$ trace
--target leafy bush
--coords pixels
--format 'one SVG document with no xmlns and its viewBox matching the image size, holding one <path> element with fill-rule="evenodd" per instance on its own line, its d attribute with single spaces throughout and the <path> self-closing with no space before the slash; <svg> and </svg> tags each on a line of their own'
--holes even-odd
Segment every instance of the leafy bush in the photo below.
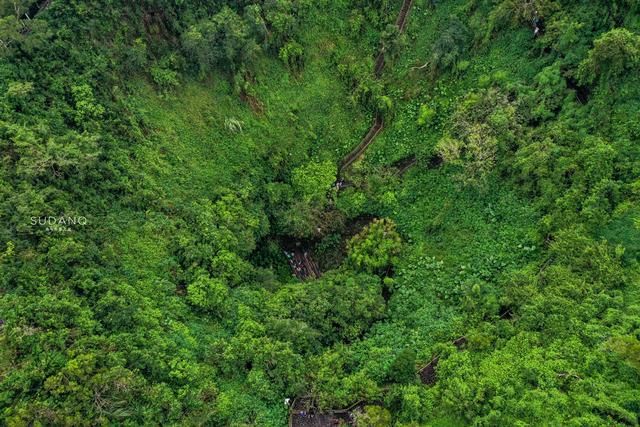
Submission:
<svg viewBox="0 0 640 427">
<path fill-rule="evenodd" d="M 280 49 L 279 53 L 279 57 L 292 71 L 297 72 L 301 71 L 304 65 L 304 50 L 302 46 L 295 41 L 289 41 Z"/>
<path fill-rule="evenodd" d="M 291 178 L 292 186 L 301 199 L 306 202 L 322 203 L 326 198 L 327 193 L 331 188 L 336 179 L 337 168 L 334 163 L 328 161 L 323 162 L 310 162 L 294 169 Z"/>
<path fill-rule="evenodd" d="M 566 95 L 566 82 L 564 77 L 561 73 L 559 63 L 545 68 L 535 77 L 535 89 L 531 95 L 532 104 L 530 113 L 533 119 L 544 120 L 552 118 L 560 108 Z"/>
<path fill-rule="evenodd" d="M 418 115 L 417 124 L 420 126 L 425 126 L 430 125 L 436 114 L 435 110 L 428 105 L 422 104 L 420 107 Z"/>
<path fill-rule="evenodd" d="M 381 295 L 381 286 L 379 277 L 363 274 L 354 274 L 347 272 L 332 272 L 313 282 L 302 285 L 297 284 L 293 286 L 281 289 L 275 296 L 278 306 L 293 318 L 303 321 L 319 333 L 320 340 L 325 344 L 340 342 L 350 342 L 359 338 L 368 330 L 373 323 L 381 318 L 384 312 L 384 301 Z"/>
<path fill-rule="evenodd" d="M 176 88 L 180 85 L 179 76 L 178 72 L 174 70 L 164 67 L 158 64 L 153 64 L 150 71 L 153 80 L 163 94 L 166 94 Z"/>
<path fill-rule="evenodd" d="M 194 306 L 207 311 L 219 313 L 224 306 L 229 293 L 227 287 L 221 280 L 213 279 L 205 275 L 201 275 L 192 283 L 188 286 L 187 293 L 187 299 Z"/>
<path fill-rule="evenodd" d="M 452 17 L 449 21 L 446 26 L 439 34 L 438 38 L 432 48 L 429 60 L 429 68 L 431 76 L 435 78 L 439 74 L 454 69 L 460 59 L 469 47 L 470 39 L 470 34 L 469 30 L 461 20 L 456 17 Z"/>
<path fill-rule="evenodd" d="M 597 80 L 602 79 L 606 80 L 618 78 L 627 73 L 640 72 L 640 36 L 635 34 L 624 28 L 616 28 L 602 35 L 594 41 L 594 46 L 589 52 L 587 58 L 580 64 L 579 77 L 583 83 L 592 83 Z"/>
<path fill-rule="evenodd" d="M 370 272 L 381 272 L 394 263 L 401 249 L 401 238 L 397 232 L 395 223 L 389 219 L 375 219 L 372 223 L 367 226 L 359 233 L 348 242 L 348 256 L 351 263 L 357 268 Z"/>
<path fill-rule="evenodd" d="M 80 126 L 90 120 L 99 119 L 105 111 L 104 107 L 96 102 L 92 89 L 88 84 L 82 84 L 84 85 L 72 86 L 71 91 L 75 104 L 75 120 Z"/>
<path fill-rule="evenodd" d="M 512 28 L 519 25 L 530 25 L 536 15 L 543 17 L 548 16 L 558 8 L 557 3 L 553 0 L 521 1 L 523 0 L 501 0 L 496 2 L 488 16 L 487 25 L 487 29 L 484 39 L 486 43 L 494 32 L 507 28 Z"/>
<path fill-rule="evenodd" d="M 406 348 L 399 353 L 393 361 L 389 368 L 388 375 L 389 380 L 395 383 L 401 383 L 399 384 L 410 383 L 416 379 L 416 352 L 412 349 Z"/>
<path fill-rule="evenodd" d="M 495 168 L 499 151 L 514 146 L 522 130 L 519 121 L 515 104 L 509 101 L 507 97 L 497 89 L 490 88 L 480 92 L 469 94 L 460 104 L 451 118 L 451 129 L 437 142 L 436 149 L 445 162 L 461 166 L 464 171 L 457 176 L 463 183 L 471 185 L 481 185 Z"/>
<path fill-rule="evenodd" d="M 388 427 L 392 426 L 392 417 L 390 412 L 386 409 L 379 406 L 368 405 L 364 407 L 364 412 L 356 416 L 356 427 Z"/>
<path fill-rule="evenodd" d="M 182 45 L 189 58 L 195 63 L 201 76 L 216 66 L 222 67 L 225 71 L 233 72 L 242 66 L 250 64 L 259 49 L 255 41 L 250 35 L 250 29 L 246 22 L 238 14 L 228 7 L 224 7 L 221 11 L 209 19 L 192 26 L 182 35 Z"/>
</svg>

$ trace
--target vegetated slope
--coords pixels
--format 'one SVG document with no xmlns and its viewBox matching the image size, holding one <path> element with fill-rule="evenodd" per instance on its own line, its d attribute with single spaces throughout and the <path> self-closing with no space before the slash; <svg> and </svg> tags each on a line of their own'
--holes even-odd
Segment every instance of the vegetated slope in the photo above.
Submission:
<svg viewBox="0 0 640 427">
<path fill-rule="evenodd" d="M 397 61 L 399 69 L 386 77 L 396 90 L 396 118 L 366 157 L 375 168 L 415 152 L 425 165 L 434 151 L 445 158 L 445 175 L 461 167 L 456 180 L 469 183 L 486 178 L 485 167 L 502 175 L 500 186 L 514 189 L 531 201 L 541 216 L 534 234 L 522 234 L 520 243 L 504 252 L 514 255 L 521 251 L 533 263 L 510 271 L 503 267 L 497 249 L 475 249 L 472 263 L 464 265 L 462 276 L 476 276 L 461 287 L 471 293 L 461 299 L 473 307 L 465 322 L 470 342 L 469 352 L 456 352 L 438 365 L 438 382 L 427 391 L 409 388 L 397 403 L 411 401 L 418 392 L 425 400 L 406 421 L 431 408 L 437 408 L 432 416 L 458 414 L 464 420 L 492 424 L 509 423 L 524 419 L 564 424 L 573 415 L 583 422 L 599 423 L 603 416 L 613 423 L 637 424 L 637 400 L 626 398 L 635 393 L 637 373 L 632 367 L 636 345 L 637 263 L 633 242 L 639 234 L 635 226 L 622 219 L 636 215 L 636 197 L 622 196 L 636 178 L 637 153 L 631 142 L 639 137 L 631 116 L 637 112 L 638 79 L 624 70 L 639 69 L 631 45 L 637 42 L 637 9 L 623 13 L 610 4 L 599 3 L 600 11 L 636 30 L 605 30 L 592 9 L 554 10 L 546 15 L 546 33 L 534 39 L 525 8 L 512 7 L 522 17 L 500 22 L 514 30 L 484 33 L 483 22 L 493 25 L 505 10 L 490 10 L 479 1 L 470 9 L 457 8 L 455 1 L 431 11 L 414 11 L 413 28 L 407 30 L 414 40 Z M 615 72 L 604 65 L 593 66 L 599 51 L 618 43 L 624 64 Z M 428 215 L 427 235 L 436 236 L 447 229 L 448 215 Z M 596 359 L 606 374 L 598 375 L 598 393 L 586 386 L 585 378 Z M 572 46 L 562 44 L 561 29 L 576 25 L 585 30 Z M 460 236 L 445 240 L 443 246 L 451 250 L 474 235 L 461 227 Z M 514 316 L 490 324 L 487 308 L 495 317 L 515 307 Z M 597 196 L 592 188 L 618 188 L 621 193 Z M 421 181 L 424 171 L 416 171 L 405 174 L 404 181 Z M 609 301 L 617 294 L 620 304 L 597 306 L 596 301 Z M 605 328 L 604 317 L 615 312 L 620 316 Z M 601 242 L 604 231 L 616 228 L 616 237 L 609 233 L 608 242 Z M 498 214 L 495 228 L 500 230 L 507 219 Z M 483 264 L 493 256 L 497 261 L 495 270 Z M 411 199 L 412 206 L 430 206 L 416 197 Z M 560 396 L 572 396 L 579 404 L 564 403 Z M 423 249 L 427 254 L 439 246 L 436 241 Z M 495 193 L 491 181 L 479 187 Z M 440 289 L 456 290 L 455 280 Z M 595 403 L 594 393 L 602 396 L 606 403 Z M 482 403 L 467 405 L 479 395 Z M 595 49 L 585 34 L 593 34 Z M 615 389 L 623 380 L 625 392 Z M 612 97 L 614 86 L 623 91 Z M 401 208 L 400 215 L 414 217 Z M 493 271 L 484 279 L 481 271 Z M 625 372 L 627 379 L 612 372 Z M 462 253 L 471 248 L 463 243 Z M 493 203 L 485 209 L 496 211 Z M 471 19 L 460 19 L 470 12 Z"/>
<path fill-rule="evenodd" d="M 284 399 L 308 395 L 320 414 L 360 402 L 356 425 L 505 425 L 516 424 L 637 425 L 639 413 L 637 246 L 638 115 L 640 111 L 639 12 L 633 2 L 496 2 L 474 1 L 414 2 L 402 35 L 393 27 L 403 2 L 266 2 L 242 4 L 219 2 L 64 3 L 53 1 L 24 32 L 13 4 L 1 5 L 3 38 L 13 42 L 2 51 L 0 209 L 0 414 L 4 423 L 69 425 L 124 424 L 284 425 L 288 416 Z M 335 267 L 318 279 L 301 282 L 290 274 L 281 242 L 302 242 Z M 385 130 L 344 174 L 349 186 L 338 192 L 334 185 L 340 161 L 366 132 L 373 115 L 385 116 Z M 31 224 L 31 217 L 86 215 L 88 224 L 60 232 Z M 380 43 L 387 53 L 384 71 L 377 80 L 372 69 Z M 428 384 L 422 384 L 415 371 L 439 355 Z M 414 155 L 416 163 L 399 178 L 392 164 Z M 544 32 L 533 38 L 535 15 Z M 459 349 L 452 342 L 462 335 L 467 339 Z"/>
</svg>

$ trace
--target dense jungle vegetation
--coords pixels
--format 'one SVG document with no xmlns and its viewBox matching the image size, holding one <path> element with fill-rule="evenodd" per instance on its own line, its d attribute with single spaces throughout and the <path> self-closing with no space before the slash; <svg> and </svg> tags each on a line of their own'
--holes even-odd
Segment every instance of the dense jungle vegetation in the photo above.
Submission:
<svg viewBox="0 0 640 427">
<path fill-rule="evenodd" d="M 640 0 L 387 0 L 0 0 L 0 426 L 168 425 L 257 426 L 318 425 L 356 403 L 341 422 L 357 426 L 639 426 L 640 411 Z M 373 124 L 371 141 L 352 153 Z M 407 5 L 406 23 L 397 21 Z"/>
</svg>

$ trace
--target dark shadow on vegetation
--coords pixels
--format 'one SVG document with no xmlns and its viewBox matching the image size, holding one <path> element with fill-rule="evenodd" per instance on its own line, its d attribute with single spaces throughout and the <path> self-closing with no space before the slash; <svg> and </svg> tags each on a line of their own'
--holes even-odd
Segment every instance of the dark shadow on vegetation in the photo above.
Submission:
<svg viewBox="0 0 640 427">
<path fill-rule="evenodd" d="M 575 91 L 576 98 L 582 105 L 586 105 L 588 102 L 591 94 L 591 90 L 588 86 L 580 85 L 575 78 L 570 77 L 566 79 L 567 88 Z"/>
<path fill-rule="evenodd" d="M 506 320 L 510 320 L 513 319 L 514 315 L 514 310 L 512 307 L 508 306 L 501 306 L 499 309 L 499 315 L 500 319 Z"/>
</svg>

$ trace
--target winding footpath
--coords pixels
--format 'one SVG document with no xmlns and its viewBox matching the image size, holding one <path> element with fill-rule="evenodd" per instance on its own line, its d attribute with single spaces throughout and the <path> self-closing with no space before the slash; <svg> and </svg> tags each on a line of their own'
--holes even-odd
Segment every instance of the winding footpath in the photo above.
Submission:
<svg viewBox="0 0 640 427">
<path fill-rule="evenodd" d="M 413 4 L 413 0 L 405 0 L 402 6 L 397 19 L 395 23 L 400 33 L 404 32 L 407 23 L 408 13 L 410 9 Z M 374 73 L 377 79 L 380 77 L 384 68 L 385 62 L 384 48 L 381 48 L 376 58 L 374 68 Z"/>
<path fill-rule="evenodd" d="M 343 423 L 347 425 L 354 425 L 356 413 L 361 412 L 366 401 L 359 401 L 345 409 L 324 411 L 320 411 L 315 404 L 314 399 L 310 396 L 295 398 L 289 409 L 289 418 L 288 423 L 289 427 L 324 427 Z M 384 128 L 384 120 L 380 114 L 376 114 L 372 126 L 356 148 L 344 157 L 339 166 L 339 175 L 363 155 L 366 150 Z M 414 0 L 404 0 L 395 24 L 401 34 L 405 30 L 409 12 Z M 437 356 L 418 372 L 423 384 L 432 384 L 435 380 L 435 367 L 437 360 Z M 375 62 L 374 71 L 375 77 L 379 78 L 384 68 L 384 49 L 381 47 Z M 319 268 L 317 273 L 313 265 L 307 266 L 305 260 L 296 260 L 313 275 L 320 276 Z M 414 157 L 401 168 L 400 173 L 403 173 L 416 162 Z M 462 345 L 462 339 L 467 340 L 462 337 L 454 341 L 454 345 L 460 349 Z"/>
<path fill-rule="evenodd" d="M 367 148 L 374 140 L 377 136 L 384 128 L 384 123 L 382 117 L 379 115 L 377 115 L 372 126 L 368 132 L 358 146 L 343 159 L 340 166 L 340 173 L 341 173 L 362 155 Z"/>
<path fill-rule="evenodd" d="M 384 121 L 381 115 L 378 113 L 374 119 L 374 123 L 360 143 L 341 161 L 339 169 L 339 175 L 354 162 L 362 156 L 370 144 L 371 144 L 384 128 Z M 395 23 L 400 33 L 404 32 L 408 18 L 408 14 L 413 4 L 413 0 L 404 0 L 398 16 Z M 381 47 L 376 59 L 374 67 L 374 74 L 376 78 L 380 78 L 385 65 L 385 55 L 384 48 Z"/>
</svg>

